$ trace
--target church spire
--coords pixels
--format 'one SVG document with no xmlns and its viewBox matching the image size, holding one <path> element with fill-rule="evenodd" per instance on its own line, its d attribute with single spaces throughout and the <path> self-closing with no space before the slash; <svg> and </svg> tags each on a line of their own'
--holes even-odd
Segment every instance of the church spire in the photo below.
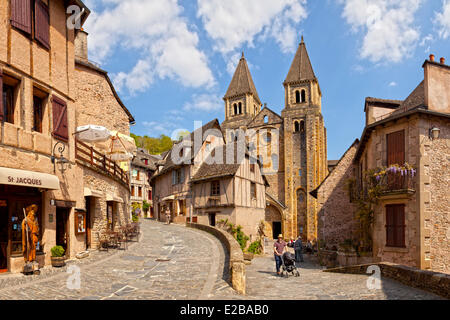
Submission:
<svg viewBox="0 0 450 320">
<path fill-rule="evenodd" d="M 285 83 L 297 82 L 307 80 L 314 80 L 316 79 L 309 57 L 304 40 L 303 35 L 302 38 L 291 66 L 285 81 Z"/>
<path fill-rule="evenodd" d="M 242 52 L 242 55 L 225 96 L 224 95 L 224 99 L 235 97 L 239 95 L 248 94 L 252 94 L 255 100 L 260 104 L 260 100 L 255 86 L 251 75 L 249 70 L 247 62 L 244 56 L 244 52 Z"/>
</svg>

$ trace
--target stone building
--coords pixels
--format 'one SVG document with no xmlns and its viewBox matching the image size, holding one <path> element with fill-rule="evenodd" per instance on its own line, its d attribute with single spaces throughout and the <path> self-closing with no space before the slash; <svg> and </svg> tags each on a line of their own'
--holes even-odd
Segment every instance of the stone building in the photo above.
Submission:
<svg viewBox="0 0 450 320">
<path fill-rule="evenodd" d="M 32 11 L 29 0 L 0 1 L 0 127 L 0 271 L 20 272 L 24 263 L 22 255 L 20 223 L 24 217 L 22 209 L 31 204 L 38 204 L 38 219 L 40 228 L 38 260 L 41 265 L 50 264 L 50 250 L 55 245 L 62 245 L 66 250 L 66 258 L 72 258 L 79 252 L 91 247 L 95 248 L 96 233 L 129 220 L 129 187 L 127 174 L 115 164 L 105 159 L 103 155 L 77 141 L 74 134 L 77 127 L 88 124 L 102 125 L 128 134 L 130 122 L 134 121 L 130 113 L 121 102 L 108 78 L 107 73 L 87 61 L 87 55 L 78 55 L 78 44 L 84 33 L 68 28 L 66 22 L 66 7 L 73 4 L 83 7 L 81 22 L 86 20 L 90 11 L 81 1 L 59 1 L 35 0 Z"/>
<path fill-rule="evenodd" d="M 450 222 L 449 217 L 450 199 L 449 194 L 450 120 L 450 68 L 442 57 L 439 64 L 432 55 L 423 63 L 424 79 L 404 101 L 367 98 L 365 106 L 366 118 L 366 125 L 359 144 L 354 152 L 352 147 L 343 160 L 333 171 L 345 178 L 349 176 L 347 173 L 352 170 L 357 193 L 362 191 L 366 192 L 369 185 L 365 175 L 370 172 L 369 176 L 378 175 L 377 184 L 381 191 L 378 204 L 374 207 L 374 222 L 371 236 L 373 243 L 373 260 L 378 261 L 386 261 L 439 272 L 450 273 Z M 336 189 L 342 189 L 342 180 L 328 179 L 316 192 L 322 205 L 324 223 L 319 235 L 324 234 L 325 239 L 332 234 L 327 226 L 340 219 L 346 219 L 349 224 L 353 223 L 348 212 L 352 208 L 348 204 L 348 198 L 337 203 L 328 189 L 334 184 Z M 352 238 L 351 230 L 341 230 L 348 233 L 343 237 Z M 351 165 L 348 160 L 354 154 Z"/>
<path fill-rule="evenodd" d="M 152 201 L 153 197 L 152 193 L 152 189 L 150 185 L 150 179 L 156 171 L 156 167 L 155 163 L 160 159 L 157 159 L 142 148 L 139 148 L 136 155 L 131 163 L 131 202 L 132 206 L 137 206 L 141 211 L 143 217 L 143 207 L 144 201 L 150 205 L 146 216 L 153 217 L 154 213 L 153 205 Z"/>
<path fill-rule="evenodd" d="M 285 93 L 284 109 L 280 115 L 262 105 L 244 56 L 242 56 L 224 98 L 225 104 L 225 120 L 222 124 L 228 142 L 239 139 L 240 135 L 245 135 L 254 153 L 263 164 L 263 173 L 267 178 L 270 186 L 267 191 L 266 226 L 267 235 L 276 237 L 281 232 L 287 237 L 295 237 L 300 233 L 305 239 L 315 239 L 317 235 L 317 200 L 309 194 L 321 183 L 328 173 L 326 142 L 326 131 L 321 110 L 321 90 L 310 61 L 303 37 L 283 85 Z"/>
</svg>

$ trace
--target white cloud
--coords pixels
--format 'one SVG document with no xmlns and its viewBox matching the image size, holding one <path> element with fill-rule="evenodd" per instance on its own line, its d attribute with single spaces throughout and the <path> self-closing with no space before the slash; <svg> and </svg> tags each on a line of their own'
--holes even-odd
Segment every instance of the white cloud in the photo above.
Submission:
<svg viewBox="0 0 450 320">
<path fill-rule="evenodd" d="M 142 123 L 146 128 L 146 132 L 149 136 L 153 137 L 157 137 L 163 134 L 165 135 L 172 136 L 172 132 L 173 132 L 179 129 L 177 129 L 177 125 L 171 121 L 145 121 Z"/>
<path fill-rule="evenodd" d="M 235 59 L 244 45 L 253 47 L 255 41 L 263 41 L 270 37 L 276 41 L 284 53 L 289 53 L 295 51 L 300 35 L 297 29 L 299 23 L 307 17 L 307 13 L 306 8 L 307 0 L 280 0 L 276 1 L 270 0 L 229 0 L 225 1 L 219 0 L 197 0 L 198 6 L 197 16 L 202 20 L 205 29 L 210 38 L 214 40 L 214 49 L 219 52 L 222 53 L 228 63 L 227 69 L 230 74 L 235 70 L 230 71 L 232 65 L 236 63 Z"/>
<path fill-rule="evenodd" d="M 208 65 L 207 55 L 198 48 L 199 42 L 198 33 L 189 29 L 187 20 L 182 16 L 183 8 L 178 4 L 178 0 L 101 0 L 105 10 L 93 13 L 87 21 L 86 30 L 90 33 L 89 40 L 90 53 L 94 61 L 104 62 L 114 51 L 120 49 L 138 55 L 137 62 L 130 72 L 121 72 L 115 76 L 115 81 L 121 89 L 126 87 L 132 93 L 145 90 L 151 85 L 155 77 L 173 79 L 188 87 L 198 87 L 203 86 L 212 87 L 215 83 L 215 79 Z"/>
<path fill-rule="evenodd" d="M 361 58 L 369 60 L 376 63 L 385 61 L 392 62 L 398 62 L 406 57 L 410 56 L 416 45 L 420 35 L 418 28 L 414 23 L 414 16 L 423 0 L 338 0 L 344 4 L 343 16 L 350 25 L 355 33 L 363 31 L 364 35 L 360 54 Z"/>
<path fill-rule="evenodd" d="M 218 96 L 213 94 L 194 94 L 192 97 L 192 101 L 188 102 L 183 106 L 183 110 L 188 111 L 213 112 L 220 111 L 223 107 L 223 103 L 222 99 Z"/>
<path fill-rule="evenodd" d="M 390 82 L 389 85 L 391 87 L 396 87 L 398 84 L 397 83 L 393 81 L 394 82 Z"/>
<path fill-rule="evenodd" d="M 439 30 L 439 36 L 444 39 L 447 39 L 450 35 L 450 0 L 444 0 L 443 3 L 442 13 L 436 13 L 435 22 L 438 26 Z"/>
</svg>

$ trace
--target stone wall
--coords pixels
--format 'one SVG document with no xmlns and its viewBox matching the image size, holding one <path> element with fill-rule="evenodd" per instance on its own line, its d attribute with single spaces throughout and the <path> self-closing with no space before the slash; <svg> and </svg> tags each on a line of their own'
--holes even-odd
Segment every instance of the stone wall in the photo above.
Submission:
<svg viewBox="0 0 450 320">
<path fill-rule="evenodd" d="M 237 241 L 228 233 L 220 229 L 200 224 L 186 223 L 187 227 L 198 229 L 209 233 L 213 235 L 217 238 L 224 244 L 228 251 L 230 257 L 229 262 L 230 273 L 230 277 L 229 281 L 231 282 L 233 288 L 240 294 L 245 295 L 246 293 L 246 272 L 243 253 Z"/>
<path fill-rule="evenodd" d="M 368 268 L 372 266 L 378 266 L 381 272 L 381 276 L 393 279 L 409 286 L 417 288 L 434 293 L 450 300 L 450 275 L 448 274 L 422 270 L 415 268 L 388 262 L 383 262 L 381 263 L 373 264 L 355 265 L 346 267 L 336 268 L 324 270 L 324 272 L 344 273 L 351 274 L 371 274 L 374 272 L 367 273 Z"/>
<path fill-rule="evenodd" d="M 353 161 L 358 145 L 359 141 L 355 141 L 343 156 L 338 164 L 321 185 L 317 191 L 318 201 L 318 238 L 326 244 L 327 248 L 338 247 L 345 239 L 349 239 L 353 238 L 355 206 L 350 200 L 348 192 L 346 188 L 347 181 L 353 177 L 354 169 Z"/>
</svg>

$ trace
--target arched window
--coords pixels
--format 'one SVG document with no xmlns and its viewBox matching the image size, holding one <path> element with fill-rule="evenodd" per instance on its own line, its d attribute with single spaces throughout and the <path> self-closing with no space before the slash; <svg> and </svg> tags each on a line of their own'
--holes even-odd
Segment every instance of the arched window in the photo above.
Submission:
<svg viewBox="0 0 450 320">
<path fill-rule="evenodd" d="M 302 103 L 306 102 L 306 92 L 305 90 L 301 90 L 301 101 Z"/>
<path fill-rule="evenodd" d="M 242 104 L 243 103 L 239 102 L 239 114 L 242 114 Z"/>
<path fill-rule="evenodd" d="M 294 132 L 299 132 L 300 130 L 300 126 L 298 121 L 295 121 L 294 124 Z"/>
<path fill-rule="evenodd" d="M 303 133 L 305 132 L 305 125 L 304 121 L 301 121 L 300 124 L 300 130 L 299 131 Z"/>
<path fill-rule="evenodd" d="M 300 92 L 298 90 L 295 92 L 296 98 L 296 103 L 300 103 L 301 102 L 300 99 Z"/>
<path fill-rule="evenodd" d="M 268 117 L 266 114 L 264 117 L 264 123 L 267 124 L 268 122 Z"/>
<path fill-rule="evenodd" d="M 233 105 L 234 109 L 234 114 L 235 116 L 238 112 L 238 108 L 236 103 Z"/>
</svg>

